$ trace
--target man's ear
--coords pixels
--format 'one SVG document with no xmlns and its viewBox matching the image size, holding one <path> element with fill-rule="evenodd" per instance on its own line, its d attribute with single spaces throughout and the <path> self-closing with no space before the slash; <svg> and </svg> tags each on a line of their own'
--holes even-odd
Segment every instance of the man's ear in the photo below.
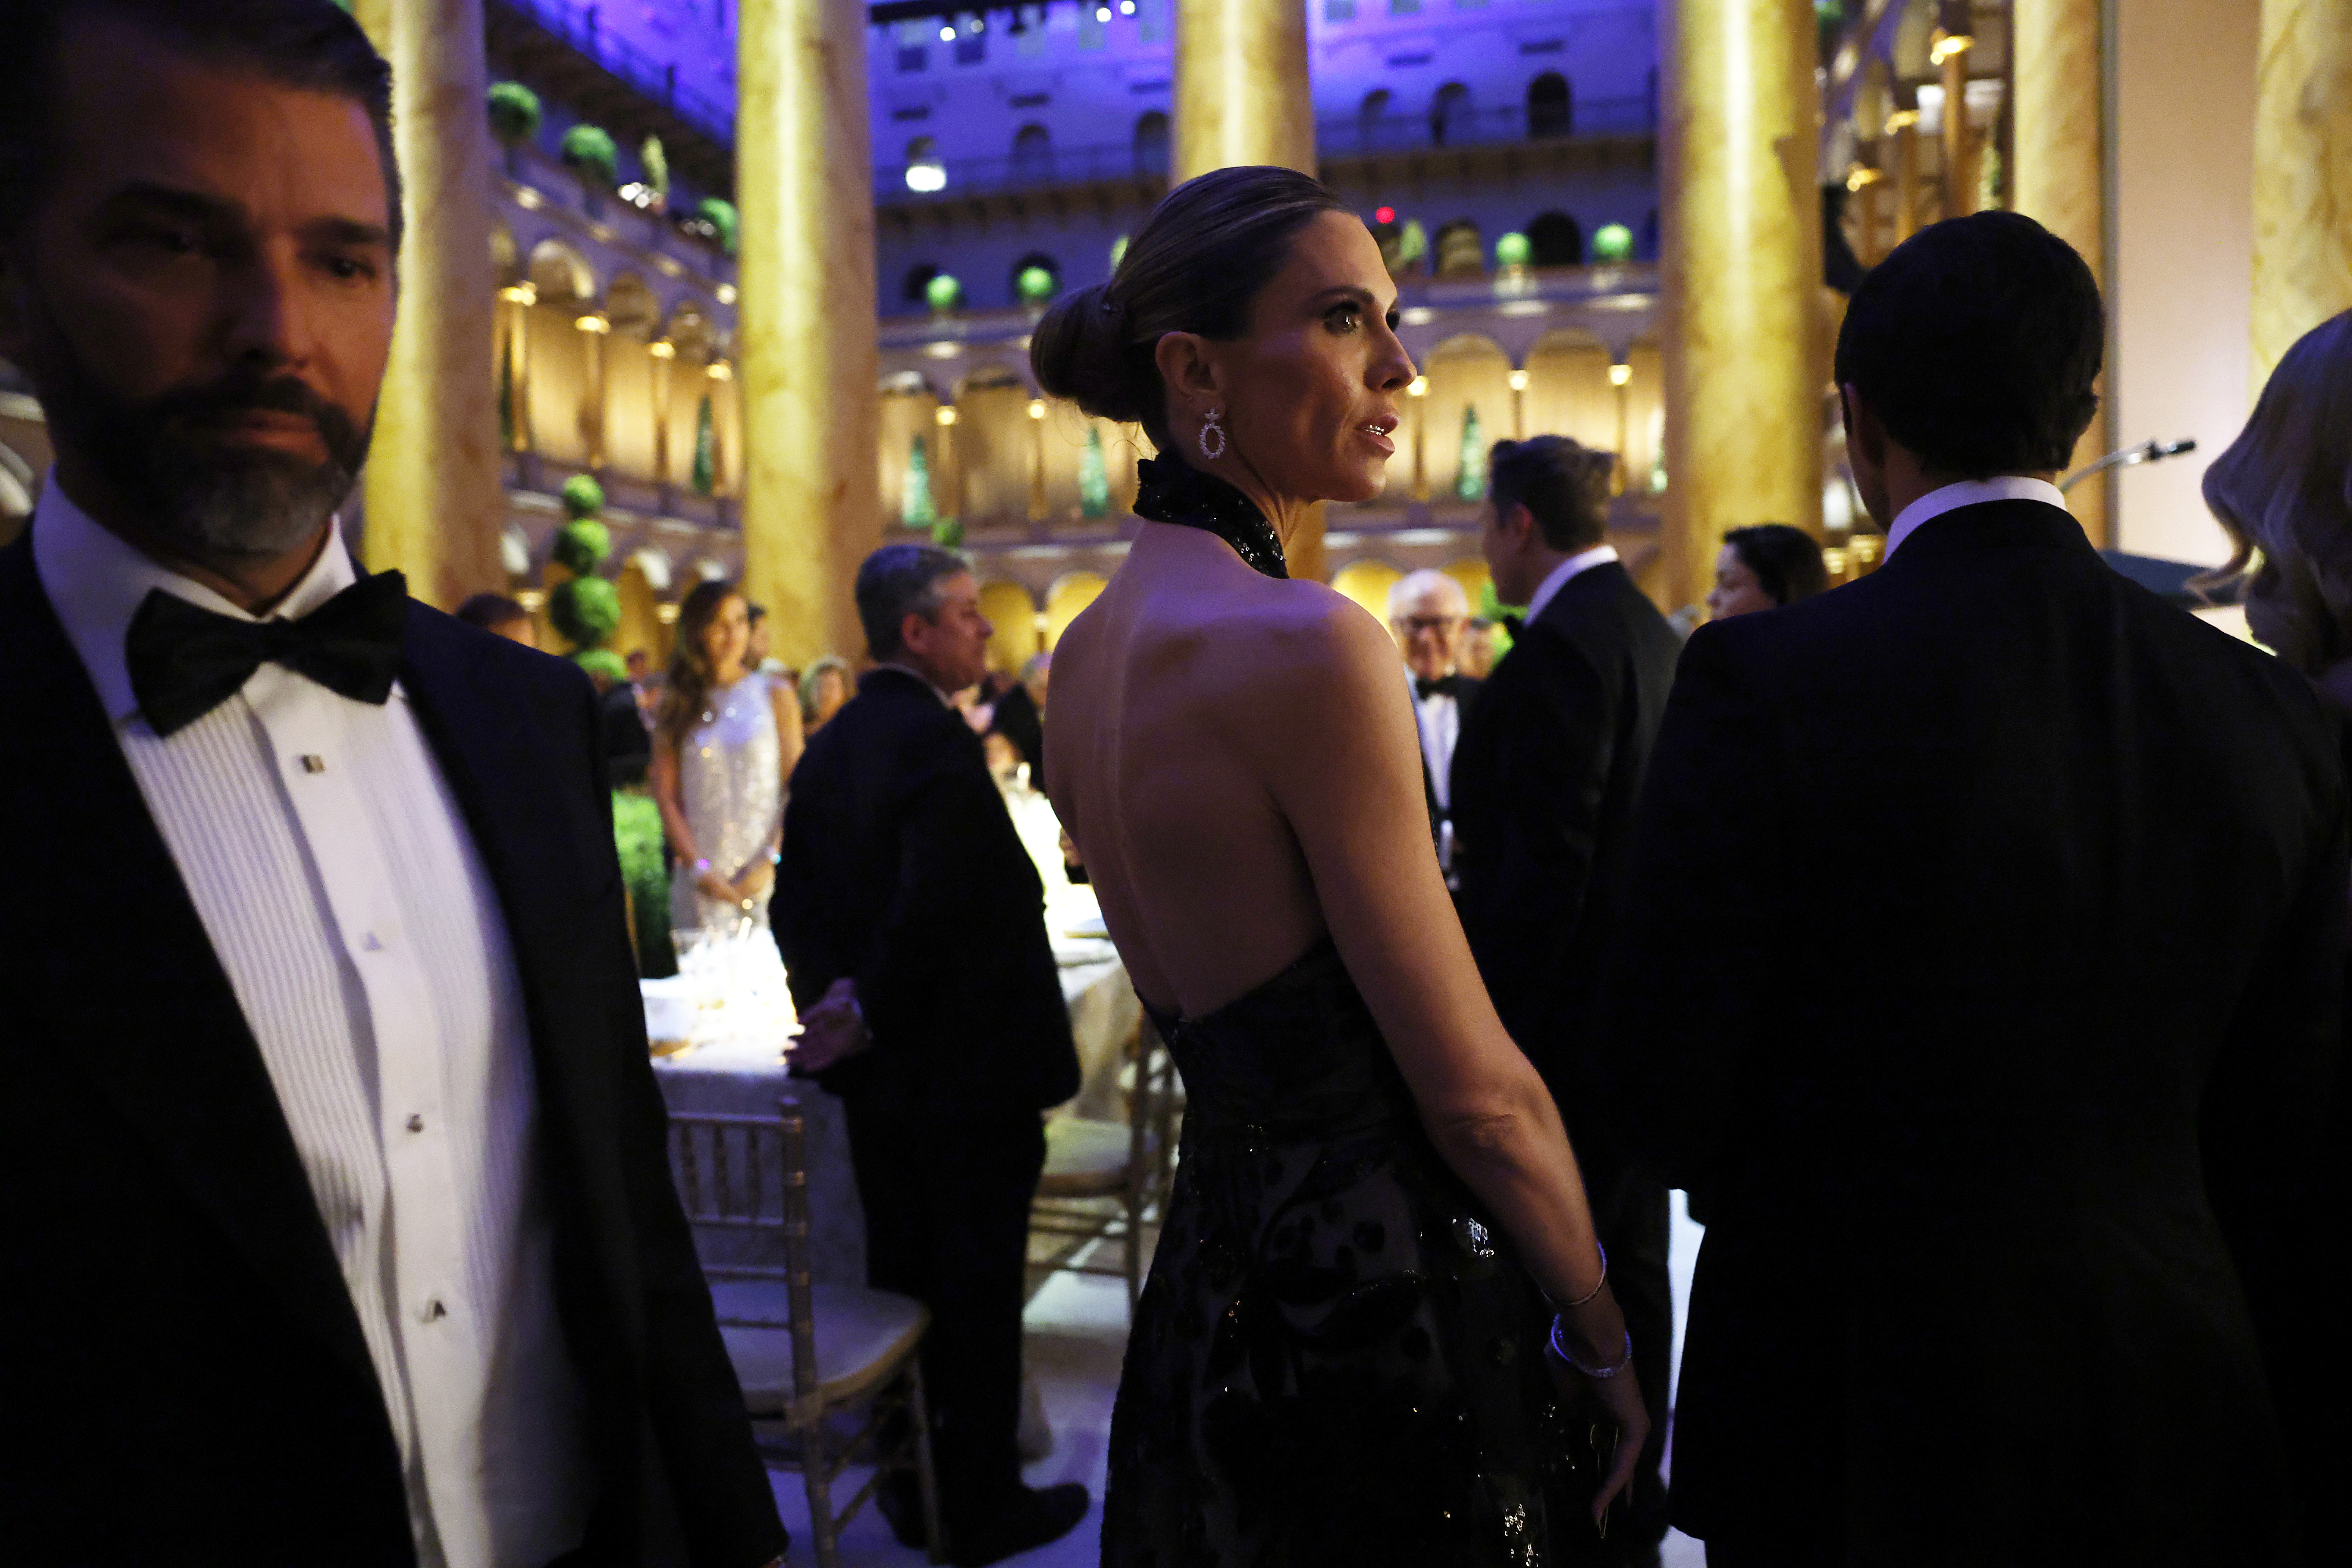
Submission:
<svg viewBox="0 0 2352 1568">
<path fill-rule="evenodd" d="M 1852 384 L 1844 384 L 1840 387 L 1843 418 L 1850 458 L 1857 456 L 1874 470 L 1885 466 L 1887 437 L 1884 426 L 1857 387 Z"/>
<path fill-rule="evenodd" d="M 1531 510 L 1524 502 L 1514 502 L 1503 519 L 1503 528 L 1518 546 L 1524 547 L 1528 541 L 1536 526 Z"/>
</svg>

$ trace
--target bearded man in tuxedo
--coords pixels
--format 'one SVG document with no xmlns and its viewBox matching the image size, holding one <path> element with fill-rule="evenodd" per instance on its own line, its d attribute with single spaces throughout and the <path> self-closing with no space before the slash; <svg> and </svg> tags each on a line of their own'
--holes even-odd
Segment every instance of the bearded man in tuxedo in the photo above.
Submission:
<svg viewBox="0 0 2352 1568">
<path fill-rule="evenodd" d="M 360 574 L 335 517 L 362 461 L 394 320 L 400 207 L 385 65 L 334 0 L 0 0 L 0 349 L 32 378 L 58 454 L 28 533 L 0 557 L 0 811 L 20 829 L 0 863 L 0 902 L 15 922 L 0 949 L 0 1177 L 10 1224 L 0 1274 L 0 1556 L 59 1563 L 656 1564 L 748 1568 L 780 1560 L 785 1540 L 674 1190 L 635 985 L 591 686 L 577 669 L 410 601 L 398 574 Z"/>
<path fill-rule="evenodd" d="M 1454 835 L 1451 807 L 1451 773 L 1455 747 L 1481 683 L 1460 671 L 1459 658 L 1470 605 L 1462 586 L 1444 572 L 1424 569 L 1406 575 L 1391 587 L 1388 599 L 1389 626 L 1399 645 L 1412 689 L 1423 765 L 1424 787 L 1438 858 L 1450 887 L 1456 885 L 1452 867 Z"/>
</svg>

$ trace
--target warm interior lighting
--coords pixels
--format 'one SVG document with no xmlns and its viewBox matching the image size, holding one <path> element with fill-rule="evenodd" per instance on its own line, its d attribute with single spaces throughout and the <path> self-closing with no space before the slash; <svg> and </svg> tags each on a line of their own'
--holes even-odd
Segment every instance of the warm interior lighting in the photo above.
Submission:
<svg viewBox="0 0 2352 1568">
<path fill-rule="evenodd" d="M 1046 405 L 1041 400 L 1033 400 L 1028 405 L 1028 416 L 1034 420 L 1043 420 L 1046 416 Z"/>
<path fill-rule="evenodd" d="M 1625 386 L 1630 381 L 1632 373 L 1630 363 L 1619 362 L 1611 364 L 1608 373 L 1609 380 L 1612 385 L 1620 387 Z"/>
<path fill-rule="evenodd" d="M 943 26 L 940 29 L 940 37 L 942 42 L 954 42 L 957 37 L 956 29 L 951 26 Z"/>
<path fill-rule="evenodd" d="M 1916 127 L 1920 118 L 1917 110 L 1903 110 L 1888 114 L 1885 128 L 1887 133 L 1892 134 Z"/>
<path fill-rule="evenodd" d="M 1515 369 L 1509 373 L 1507 380 L 1510 390 L 1514 392 L 1523 392 L 1528 386 L 1529 378 L 1528 371 L 1521 369 Z"/>
<path fill-rule="evenodd" d="M 1429 388 L 1426 376 L 1416 375 L 1408 385 L 1407 392 L 1409 395 L 1416 398 L 1425 396 Z"/>
<path fill-rule="evenodd" d="M 957 410 L 951 405 L 943 405 L 936 410 L 935 418 L 938 425 L 943 427 L 951 426 L 957 423 Z"/>
<path fill-rule="evenodd" d="M 1970 35 L 1952 34 L 1938 37 L 1931 46 L 1930 62 L 1939 67 L 1948 59 L 1970 50 L 1974 43 Z"/>
<path fill-rule="evenodd" d="M 601 314 L 588 313 L 576 318 L 575 326 L 582 331 L 595 334 L 608 333 L 611 330 L 611 322 Z"/>
<path fill-rule="evenodd" d="M 738 291 L 734 285 L 721 281 L 715 289 L 715 297 L 720 305 L 732 307 L 738 300 Z"/>
<path fill-rule="evenodd" d="M 1856 193 L 1884 178 L 1883 172 L 1877 169 L 1856 165 L 1849 173 L 1844 182 L 1846 189 L 1851 193 Z"/>
<path fill-rule="evenodd" d="M 507 301 L 528 307 L 536 304 L 538 296 L 535 285 L 527 280 L 499 289 L 499 298 Z"/>
<path fill-rule="evenodd" d="M 662 625 L 674 625 L 677 622 L 680 613 L 680 607 L 677 604 L 661 603 L 656 605 L 656 618 Z"/>
<path fill-rule="evenodd" d="M 674 360 L 676 353 L 676 345 L 670 340 L 661 339 L 654 341 L 648 344 L 648 351 L 653 357 L 663 360 Z"/>
<path fill-rule="evenodd" d="M 732 372 L 730 363 L 723 359 L 712 362 L 709 366 L 707 373 L 710 379 L 724 382 L 731 379 Z"/>
<path fill-rule="evenodd" d="M 527 210 L 537 210 L 543 205 L 544 197 L 535 189 L 526 185 L 517 185 L 514 191 L 515 198 L 518 205 Z"/>
<path fill-rule="evenodd" d="M 1097 20 L 1100 23 L 1108 23 L 1111 18 L 1112 14 L 1109 6 L 1106 5 L 1097 6 L 1095 13 Z"/>
<path fill-rule="evenodd" d="M 932 194 L 944 189 L 948 178 L 943 164 L 933 162 L 912 163 L 906 169 L 904 179 L 908 189 L 919 194 Z"/>
</svg>

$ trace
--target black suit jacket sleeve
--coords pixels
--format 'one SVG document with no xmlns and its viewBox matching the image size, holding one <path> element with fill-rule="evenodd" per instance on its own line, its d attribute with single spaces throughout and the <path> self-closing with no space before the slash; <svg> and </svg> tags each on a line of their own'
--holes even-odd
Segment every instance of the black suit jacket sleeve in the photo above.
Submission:
<svg viewBox="0 0 2352 1568">
<path fill-rule="evenodd" d="M 1718 632 L 1707 626 L 1694 636 L 1683 656 L 1651 762 L 1607 979 L 1605 1060 L 1643 1161 L 1672 1186 L 1704 1188 L 1738 1120 L 1761 1029 L 1780 1007 L 1771 990 L 1786 933 L 1772 928 L 1780 782 L 1767 707 Z"/>
<path fill-rule="evenodd" d="M 631 1047 L 621 1065 L 620 1144 L 611 1153 L 625 1185 L 636 1239 L 647 1419 L 695 1568 L 759 1568 L 784 1552 L 785 1540 L 765 1470 L 752 1444 L 739 1382 L 715 1323 L 709 1288 L 673 1184 L 667 1150 L 667 1111 L 643 1042 L 643 1005 L 635 984 L 615 851 L 604 880 L 612 909 L 591 924 L 600 950 L 586 969 L 608 994 L 604 1000 Z M 611 797 L 602 757 L 591 755 L 589 784 L 601 806 L 604 846 L 613 845 Z M 602 706 L 591 692 L 582 725 L 585 735 L 602 735 Z"/>
<path fill-rule="evenodd" d="M 984 768 L 955 753 L 977 743 L 956 734 L 948 744 L 935 747 L 906 782 L 899 817 L 898 859 L 893 891 L 856 979 L 860 1004 L 877 1049 L 934 1041 L 957 1021 L 937 1016 L 949 994 L 936 983 L 943 952 L 971 944 L 970 915 L 974 889 L 994 884 L 1002 874 L 981 859 L 979 851 L 1004 834 L 1005 808 Z M 1036 906 L 1042 910 L 1042 885 L 1038 885 Z"/>
<path fill-rule="evenodd" d="M 1570 1026 L 1564 963 L 1591 883 L 1604 794 L 1619 730 L 1618 692 L 1574 643 L 1539 629 L 1510 657 L 1530 661 L 1513 675 L 1540 679 L 1491 679 L 1479 692 L 1475 715 L 1486 787 L 1464 789 L 1458 768 L 1454 804 L 1456 841 L 1475 850 L 1463 858 L 1459 908 L 1483 975 L 1507 1029 L 1540 1067 L 1552 1068 L 1559 1035 Z M 1574 1095 L 1574 1087 L 1554 1083 L 1555 1094 Z"/>
</svg>

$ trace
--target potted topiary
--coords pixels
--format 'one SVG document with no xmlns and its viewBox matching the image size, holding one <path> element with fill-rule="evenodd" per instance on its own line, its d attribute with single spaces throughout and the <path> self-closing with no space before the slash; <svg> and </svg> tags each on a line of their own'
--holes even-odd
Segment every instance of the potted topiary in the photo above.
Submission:
<svg viewBox="0 0 2352 1568">
<path fill-rule="evenodd" d="M 551 559 L 572 575 L 550 594 L 550 616 L 557 630 L 574 645 L 573 658 L 593 673 L 612 673 L 602 665 L 619 661 L 604 646 L 619 626 L 620 605 L 616 585 L 595 574 L 613 550 L 609 531 L 598 518 L 605 499 L 603 488 L 591 475 L 577 475 L 565 482 L 561 496 L 569 519 L 555 537 Z M 625 667 L 617 678 L 626 679 Z"/>
<path fill-rule="evenodd" d="M 949 274 L 941 273 L 933 277 L 924 287 L 925 300 L 935 313 L 942 315 L 951 313 L 960 307 L 962 300 L 962 288 L 959 279 Z"/>
<path fill-rule="evenodd" d="M 503 146 L 509 175 L 520 177 L 520 149 L 534 140 L 543 122 L 543 109 L 536 92 L 518 81 L 503 81 L 493 84 L 488 91 L 488 112 L 493 136 Z"/>
<path fill-rule="evenodd" d="M 618 181 L 617 147 L 609 133 L 595 126 L 583 124 L 574 126 L 565 133 L 560 145 L 561 161 L 579 176 L 591 213 L 600 209 L 602 196 L 613 191 Z"/>
<path fill-rule="evenodd" d="M 734 204 L 721 198 L 712 197 L 703 199 L 697 209 L 698 215 L 710 228 L 713 240 L 724 253 L 731 257 L 737 253 L 740 232 L 740 215 Z"/>
</svg>

